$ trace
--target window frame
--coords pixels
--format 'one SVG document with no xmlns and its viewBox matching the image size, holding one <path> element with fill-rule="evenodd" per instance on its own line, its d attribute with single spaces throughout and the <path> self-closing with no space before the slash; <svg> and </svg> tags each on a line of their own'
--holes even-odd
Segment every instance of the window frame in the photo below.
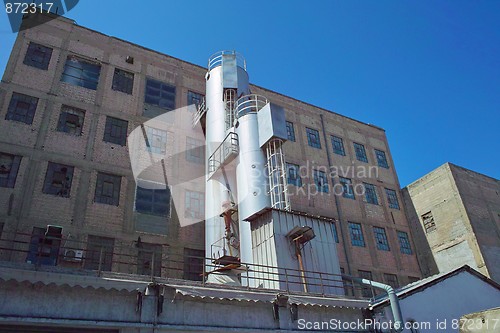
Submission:
<svg viewBox="0 0 500 333">
<path fill-rule="evenodd" d="M 68 55 L 65 62 L 64 69 L 62 73 L 60 81 L 75 86 L 77 86 L 92 90 L 97 90 L 99 83 L 100 76 L 102 65 L 99 63 L 88 60 L 75 55 Z M 79 64 L 78 66 L 75 64 Z"/>
<path fill-rule="evenodd" d="M 165 184 L 148 181 L 147 180 L 137 179 L 136 184 L 135 194 L 134 201 L 134 212 L 141 214 L 152 216 L 169 217 L 171 216 L 172 206 L 172 199 L 171 190 L 169 186 Z M 138 192 L 142 191 L 143 195 L 148 191 L 152 191 L 151 194 L 147 193 L 148 196 L 151 195 L 151 200 L 146 203 L 152 207 L 149 209 L 138 209 L 137 202 L 147 202 L 142 198 L 138 198 L 141 194 Z M 162 194 L 168 196 L 168 202 L 161 204 L 161 201 L 155 199 L 158 193 L 160 195 Z M 165 213 L 158 213 L 154 208 L 163 205 L 166 207 Z M 140 184 L 150 184 L 150 186 L 156 186 L 162 188 L 154 188 L 154 189 L 142 187 L 141 188 Z M 157 206 L 154 206 L 156 202 Z"/>
<path fill-rule="evenodd" d="M 365 146 L 364 145 L 359 143 L 353 142 L 353 146 L 355 151 L 356 159 L 359 161 L 366 163 L 368 163 L 368 158 L 366 152 Z"/>
<path fill-rule="evenodd" d="M 399 231 L 398 229 L 397 234 L 400 246 L 400 252 L 403 254 L 412 255 L 413 253 L 408 233 L 404 231 Z"/>
<path fill-rule="evenodd" d="M 60 196 L 66 198 L 70 198 L 72 183 L 74 172 L 75 167 L 63 164 L 48 161 L 47 169 L 42 189 L 42 193 L 51 195 Z M 61 181 L 62 188 L 54 187 L 54 182 L 60 179 L 54 179 L 56 174 L 62 174 L 56 178 L 64 177 L 65 179 Z M 63 168 L 67 168 L 65 172 L 63 172 Z"/>
<path fill-rule="evenodd" d="M 199 105 L 201 105 L 205 99 L 205 95 L 191 90 L 188 90 L 187 95 L 187 104 L 188 106 L 194 104 L 197 109 L 198 109 Z"/>
<path fill-rule="evenodd" d="M 389 169 L 389 166 L 387 158 L 385 151 L 374 149 L 377 162 L 377 165 L 380 167 L 384 168 Z"/>
<path fill-rule="evenodd" d="M 346 156 L 345 149 L 343 141 L 343 139 L 337 136 L 331 135 L 331 141 L 333 153 L 342 156 Z"/>
<path fill-rule="evenodd" d="M 356 199 L 353 187 L 353 183 L 351 178 L 347 178 L 345 177 L 339 176 L 339 182 L 342 186 L 342 196 L 345 198 L 351 199 L 355 200 Z M 350 194 L 348 193 L 350 190 Z"/>
<path fill-rule="evenodd" d="M 185 208 L 184 217 L 189 218 L 199 219 L 203 220 L 205 217 L 205 208 L 204 195 L 202 192 L 185 190 L 185 197 L 184 195 L 185 203 Z M 198 209 L 196 210 L 192 210 L 188 208 L 192 206 L 191 200 L 195 200 L 197 201 Z M 189 214 L 189 212 L 195 213 L 193 214 Z M 193 197 L 197 195 L 197 198 Z"/>
<path fill-rule="evenodd" d="M 163 112 L 171 111 L 175 109 L 176 105 L 176 99 L 177 87 L 174 85 L 154 79 L 150 78 L 146 78 L 146 82 L 144 96 L 144 104 L 149 105 L 166 111 Z M 150 94 L 154 90 L 158 90 L 158 94 Z M 158 85 L 158 87 L 154 87 L 151 85 Z M 158 101 L 154 102 L 155 99 L 158 99 Z"/>
<path fill-rule="evenodd" d="M 313 177 L 314 183 L 316 186 L 318 192 L 327 193 L 329 193 L 329 184 L 328 180 L 327 175 L 324 171 L 315 169 L 313 169 Z M 324 183 L 320 185 L 320 181 Z"/>
<path fill-rule="evenodd" d="M 57 125 L 56 131 L 64 133 L 75 136 L 81 136 L 85 119 L 85 115 L 86 111 L 85 110 L 62 104 Z M 67 126 L 68 124 L 68 115 L 73 115 L 78 117 L 79 122 L 79 126 L 75 126 L 74 131 L 70 130 L 73 128 Z"/>
<path fill-rule="evenodd" d="M 351 245 L 353 246 L 362 247 L 366 247 L 366 243 L 364 239 L 363 233 L 362 226 L 360 223 L 352 222 L 348 222 L 349 232 L 351 240 Z M 356 233 L 359 231 L 359 234 Z M 355 233 L 354 231 L 355 229 L 356 231 Z M 355 237 L 358 236 L 359 235 L 359 237 Z"/>
<path fill-rule="evenodd" d="M 306 127 L 306 134 L 309 146 L 317 149 L 321 149 L 321 139 L 318 130 L 312 128 Z M 317 142 L 312 138 L 317 137 Z"/>
<path fill-rule="evenodd" d="M 122 146 L 126 146 L 128 130 L 129 121 L 118 118 L 109 116 L 106 116 L 105 129 L 104 128 L 103 141 L 106 142 Z M 120 131 L 119 136 L 113 135 L 119 130 L 114 128 L 120 128 L 119 131 Z"/>
<path fill-rule="evenodd" d="M 398 198 L 397 193 L 396 191 L 391 189 L 385 188 L 388 204 L 389 208 L 400 210 L 400 207 Z"/>
<path fill-rule="evenodd" d="M 165 155 L 167 150 L 167 146 L 169 134 L 168 131 L 148 126 L 145 126 L 146 135 L 148 139 L 147 146 L 147 151 L 157 154 L 161 154 Z"/>
<path fill-rule="evenodd" d="M 88 234 L 85 254 L 84 269 L 96 270 L 100 267 L 101 271 L 111 271 L 112 269 L 115 242 L 115 238 L 92 235 Z M 99 261 L 101 257 L 101 249 L 103 254 L 103 262 L 99 266 Z"/>
<path fill-rule="evenodd" d="M 300 174 L 300 166 L 296 164 L 292 163 L 286 162 L 287 182 L 287 184 L 293 185 L 299 187 L 303 186 L 302 185 L 302 178 Z M 289 171 L 293 169 L 294 171 L 295 177 L 291 177 L 293 173 Z"/>
<path fill-rule="evenodd" d="M 385 251 L 390 251 L 390 247 L 385 228 L 374 226 L 373 227 L 374 237 L 376 245 L 378 250 Z"/>
<path fill-rule="evenodd" d="M 335 222 L 332 222 L 332 230 L 334 237 L 335 243 L 339 243 L 339 240 L 337 227 Z"/>
<path fill-rule="evenodd" d="M 185 157 L 187 161 L 199 164 L 204 164 L 205 162 L 205 157 L 204 142 L 195 138 L 190 137 L 186 135 L 186 146 Z M 199 156 L 195 154 L 193 153 L 197 153 Z"/>
<path fill-rule="evenodd" d="M 370 204 L 379 205 L 377 190 L 375 185 L 368 183 L 363 183 L 363 184 L 365 191 L 365 202 Z"/>
<path fill-rule="evenodd" d="M 53 50 L 53 48 L 42 45 L 34 42 L 30 42 L 26 51 L 23 63 L 28 66 L 43 70 L 48 70 Z M 44 54 L 40 57 L 44 58 L 40 61 L 35 60 L 38 56 L 34 52 L 41 52 Z"/>
<path fill-rule="evenodd" d="M 287 138 L 289 141 L 296 142 L 296 138 L 295 134 L 294 123 L 289 121 L 286 121 L 286 124 Z"/>
<path fill-rule="evenodd" d="M 39 98 L 21 93 L 13 92 L 11 97 L 5 118 L 5 120 L 15 121 L 29 125 L 32 125 L 36 111 L 38 106 Z M 27 108 L 21 108 L 20 105 L 21 103 L 27 105 Z"/>
<path fill-rule="evenodd" d="M 184 256 L 183 279 L 185 280 L 200 281 L 204 280 L 201 274 L 203 273 L 203 267 L 205 259 L 205 251 L 196 249 L 188 248 L 184 248 Z"/>
<path fill-rule="evenodd" d="M 135 76 L 133 72 L 128 71 L 115 67 L 114 72 L 111 89 L 115 91 L 121 92 L 132 96 L 133 92 L 134 82 Z"/>
<path fill-rule="evenodd" d="M 435 231 L 437 228 L 435 222 L 434 215 L 433 217 L 432 211 L 430 211 L 421 215 L 422 223 L 423 226 L 426 233 L 429 233 Z"/>
<path fill-rule="evenodd" d="M 119 206 L 120 200 L 121 186 L 122 176 L 102 172 L 98 172 L 96 179 L 96 184 L 94 196 L 94 202 L 109 205 L 115 206 Z M 109 196 L 104 194 L 104 183 L 110 183 L 113 185 L 112 194 L 113 195 Z M 101 189 L 99 194 L 99 188 Z M 99 184 L 101 181 L 101 185 Z"/>
</svg>

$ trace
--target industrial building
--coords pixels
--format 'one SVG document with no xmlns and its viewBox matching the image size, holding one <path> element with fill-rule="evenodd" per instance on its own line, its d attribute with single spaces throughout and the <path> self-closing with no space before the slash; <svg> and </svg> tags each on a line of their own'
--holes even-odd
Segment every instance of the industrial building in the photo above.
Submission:
<svg viewBox="0 0 500 333">
<path fill-rule="evenodd" d="M 458 166 L 450 163 L 446 163 L 407 186 L 403 190 L 403 194 L 422 272 L 426 276 L 446 272 L 466 264 L 497 282 L 500 281 L 500 185 L 499 180 Z"/>
<path fill-rule="evenodd" d="M 24 316 L 26 325 L 39 325 L 41 318 L 52 318 L 51 325 L 81 327 L 97 321 L 94 327 L 137 331 L 182 329 L 195 331 L 203 321 L 214 330 L 230 329 L 231 325 L 193 316 L 188 318 L 175 305 L 170 311 L 180 311 L 179 318 L 161 317 L 166 297 L 198 296 L 198 304 L 182 303 L 181 308 L 220 299 L 221 310 L 230 306 L 239 310 L 240 300 L 268 303 L 262 322 L 242 321 L 242 329 L 290 329 L 299 316 L 320 319 L 344 312 L 347 321 L 367 318 L 368 300 L 376 291 L 353 284 L 348 276 L 378 281 L 396 287 L 419 279 L 420 271 L 394 164 L 384 130 L 249 83 L 246 59 L 233 51 L 217 52 L 204 68 L 77 25 L 67 18 L 59 17 L 19 32 L 0 85 L 0 257 L 2 265 L 2 292 L 6 295 L 23 286 L 36 286 L 52 300 L 50 307 L 22 310 L 22 300 L 2 307 L 3 324 L 18 324 L 14 314 Z M 80 303 L 81 311 L 70 308 L 54 318 L 53 310 L 64 308 L 55 295 L 65 292 L 72 301 L 83 287 L 91 294 Z M 108 323 L 92 304 L 105 301 L 123 300 L 113 313 L 109 312 Z M 29 15 L 24 20 L 40 20 L 40 15 Z M 143 305 L 152 317 L 142 317 Z"/>
</svg>

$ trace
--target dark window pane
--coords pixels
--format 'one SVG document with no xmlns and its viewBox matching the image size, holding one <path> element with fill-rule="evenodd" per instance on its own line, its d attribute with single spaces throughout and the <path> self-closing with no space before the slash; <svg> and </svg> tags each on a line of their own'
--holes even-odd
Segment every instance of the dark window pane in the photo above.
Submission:
<svg viewBox="0 0 500 333">
<path fill-rule="evenodd" d="M 89 235 L 87 243 L 87 249 L 85 253 L 85 257 L 84 268 L 87 269 L 97 270 L 100 266 L 101 270 L 106 271 L 111 271 L 112 267 L 113 252 L 114 246 L 114 240 L 115 239 L 111 238 Z"/>
<path fill-rule="evenodd" d="M 70 197 L 70 193 L 71 189 L 74 167 L 56 163 L 50 162 L 48 164 L 45 180 L 43 189 L 43 193 L 50 194 L 58 196 L 66 197 Z"/>
<path fill-rule="evenodd" d="M 314 129 L 306 128 L 306 132 L 309 146 L 316 148 L 321 149 L 321 144 L 320 140 L 319 133 L 318 131 Z"/>
<path fill-rule="evenodd" d="M 390 250 L 389 245 L 387 238 L 386 233 L 384 228 L 377 227 L 373 227 L 375 239 L 377 247 L 379 250 L 388 251 Z"/>
<path fill-rule="evenodd" d="M 165 83 L 150 79 L 147 79 L 146 84 L 145 99 L 145 103 L 157 106 L 163 109 L 168 110 L 173 110 L 175 107 L 175 101 L 176 87 Z"/>
<path fill-rule="evenodd" d="M 97 177 L 95 194 L 94 201 L 100 203 L 117 206 L 119 205 L 121 182 L 121 176 L 113 175 L 102 173 L 98 173 Z"/>
<path fill-rule="evenodd" d="M 385 189 L 386 191 L 389 207 L 395 209 L 400 209 L 396 191 L 389 189 Z"/>
<path fill-rule="evenodd" d="M 354 143 L 354 147 L 357 160 L 364 162 L 368 162 L 367 156 L 366 153 L 365 148 L 362 144 Z"/>
<path fill-rule="evenodd" d="M 376 159 L 377 157 L 377 162 L 378 166 L 385 168 L 389 168 L 389 167 L 386 156 L 384 151 L 376 150 L 375 148 Z"/>
<path fill-rule="evenodd" d="M 364 182 L 365 194 L 365 199 L 367 203 L 378 205 L 378 199 L 375 186 L 371 184 L 365 183 Z"/>
<path fill-rule="evenodd" d="M 325 172 L 317 170 L 313 170 L 314 181 L 318 191 L 321 192 L 328 193 L 329 191 L 328 181 Z"/>
<path fill-rule="evenodd" d="M 294 124 L 292 122 L 286 121 L 287 136 L 288 140 L 295 142 L 296 141 L 295 137 Z"/>
<path fill-rule="evenodd" d="M 397 230 L 398 238 L 400 243 L 400 247 L 401 253 L 411 255 L 412 253 L 411 247 L 408 235 L 406 232 L 398 231 Z"/>
<path fill-rule="evenodd" d="M 133 89 L 134 75 L 133 73 L 123 70 L 116 68 L 115 69 L 113 78 L 112 89 L 114 90 L 126 93 L 127 94 L 132 94 Z"/>
<path fill-rule="evenodd" d="M 355 197 L 352 184 L 352 180 L 348 178 L 340 177 L 339 178 L 340 183 L 342 186 L 342 193 L 343 197 L 351 199 L 355 199 Z"/>
<path fill-rule="evenodd" d="M 63 132 L 74 135 L 79 136 L 81 135 L 85 116 L 85 111 L 80 109 L 64 105 L 63 105 L 61 109 L 60 117 L 58 122 L 57 131 Z"/>
<path fill-rule="evenodd" d="M 21 122 L 31 125 L 32 124 L 38 101 L 38 98 L 14 92 L 12 95 L 11 100 L 8 107 L 7 113 L 5 119 L 10 120 Z"/>
<path fill-rule="evenodd" d="M 183 279 L 190 280 L 201 281 L 203 277 L 202 278 L 204 260 L 205 254 L 204 250 L 200 250 L 185 248 L 184 251 L 184 272 Z"/>
<path fill-rule="evenodd" d="M 30 41 L 24 60 L 24 64 L 41 69 L 47 70 L 51 57 L 53 49 Z"/>
<path fill-rule="evenodd" d="M 14 188 L 21 160 L 21 158 L 23 157 L 4 153 L 0 153 L 0 187 Z"/>
<path fill-rule="evenodd" d="M 109 116 L 106 118 L 106 122 L 103 141 L 117 144 L 125 147 L 127 137 L 128 121 L 116 118 L 110 117 Z"/>
<path fill-rule="evenodd" d="M 302 180 L 300 174 L 300 170 L 299 165 L 294 164 L 290 163 L 286 163 L 287 171 L 287 183 L 293 185 L 298 186 L 298 187 L 302 186 Z"/>
<path fill-rule="evenodd" d="M 136 189 L 136 193 L 135 210 L 140 213 L 152 215 L 164 216 L 168 216 L 170 213 L 170 192 L 167 186 L 160 188 L 163 186 L 159 184 L 148 183 L 140 180 L 138 180 L 138 185 Z"/>
<path fill-rule="evenodd" d="M 98 83 L 100 74 L 101 66 L 100 64 L 90 62 L 75 56 L 71 55 L 67 57 L 67 58 L 63 73 L 61 79 L 61 81 L 74 85 L 84 87 L 89 89 L 96 90 Z"/>
<path fill-rule="evenodd" d="M 361 224 L 349 222 L 349 228 L 351 239 L 351 243 L 353 246 L 357 246 L 364 247 L 365 245 Z"/>
<path fill-rule="evenodd" d="M 340 155 L 345 156 L 345 151 L 343 143 L 343 140 L 340 138 L 335 136 L 331 136 L 333 151 L 336 154 Z"/>
</svg>

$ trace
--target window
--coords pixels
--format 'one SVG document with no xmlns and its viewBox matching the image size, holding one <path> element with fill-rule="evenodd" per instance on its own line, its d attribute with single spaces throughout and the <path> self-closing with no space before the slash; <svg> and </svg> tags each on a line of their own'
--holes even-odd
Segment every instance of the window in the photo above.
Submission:
<svg viewBox="0 0 500 333">
<path fill-rule="evenodd" d="M 107 116 L 106 121 L 103 141 L 112 143 L 124 146 L 126 145 L 127 132 L 128 126 L 128 121 L 120 119 Z"/>
<path fill-rule="evenodd" d="M 151 275 L 152 270 L 154 276 L 161 276 L 162 262 L 162 245 L 158 244 L 154 244 L 141 242 L 138 242 L 137 245 L 138 249 L 137 266 L 138 274 L 143 275 Z"/>
<path fill-rule="evenodd" d="M 295 137 L 294 124 L 292 122 L 286 121 L 286 125 L 287 135 L 288 140 L 295 142 L 296 141 Z"/>
<path fill-rule="evenodd" d="M 333 150 L 334 153 L 339 155 L 346 156 L 342 138 L 337 137 L 335 136 L 331 136 L 331 139 Z"/>
<path fill-rule="evenodd" d="M 117 206 L 119 205 L 120 196 L 121 180 L 121 176 L 114 175 L 103 173 L 98 173 L 97 178 L 95 193 L 94 202 Z"/>
<path fill-rule="evenodd" d="M 149 152 L 161 154 L 166 154 L 167 136 L 167 132 L 163 130 L 157 129 L 150 127 L 146 127 L 147 136 L 148 140 L 148 146 L 147 148 Z"/>
<path fill-rule="evenodd" d="M 43 193 L 50 194 L 63 197 L 70 197 L 70 193 L 72 182 L 74 167 L 56 163 L 50 162 L 48 164 L 43 190 Z"/>
<path fill-rule="evenodd" d="M 0 187 L 14 188 L 16 181 L 17 175 L 22 157 L 20 156 L 13 155 L 0 152 Z"/>
<path fill-rule="evenodd" d="M 101 68 L 101 65 L 96 63 L 91 62 L 72 55 L 67 57 L 67 58 L 62 76 L 61 81 L 72 85 L 79 86 L 90 89 L 95 90 L 97 89 Z"/>
<path fill-rule="evenodd" d="M 426 233 L 432 232 L 432 231 L 436 230 L 436 227 L 432 213 L 432 212 L 429 211 L 421 216 Z"/>
<path fill-rule="evenodd" d="M 380 150 L 375 149 L 375 153 L 377 160 L 378 167 L 389 168 L 385 152 Z"/>
<path fill-rule="evenodd" d="M 313 170 L 314 182 L 316 186 L 318 191 L 321 192 L 327 193 L 329 192 L 329 188 L 328 183 L 325 172 L 318 170 Z"/>
<path fill-rule="evenodd" d="M 384 279 L 386 283 L 395 289 L 399 287 L 398 279 L 396 275 L 392 274 L 384 273 Z"/>
<path fill-rule="evenodd" d="M 111 271 L 112 267 L 113 252 L 114 246 L 114 238 L 103 237 L 90 235 L 89 234 L 87 242 L 87 249 L 85 253 L 84 269 L 96 270 L 100 268 L 103 271 Z"/>
<path fill-rule="evenodd" d="M 156 106 L 162 109 L 169 110 L 173 110 L 175 107 L 175 101 L 176 87 L 169 84 L 158 81 L 151 79 L 147 79 L 146 84 L 145 99 L 145 103 Z"/>
<path fill-rule="evenodd" d="M 32 124 L 38 101 L 38 98 L 14 92 L 13 92 L 8 108 L 7 113 L 5 119 L 10 120 L 21 122 L 31 125 Z"/>
<path fill-rule="evenodd" d="M 200 104 L 202 104 L 205 98 L 205 96 L 196 92 L 188 91 L 187 96 L 187 105 L 191 105 L 193 104 L 198 108 Z"/>
<path fill-rule="evenodd" d="M 85 114 L 84 110 L 79 109 L 65 105 L 62 105 L 61 111 L 58 122 L 57 131 L 64 132 L 72 135 L 79 136 L 82 134 L 82 129 L 84 121 Z"/>
<path fill-rule="evenodd" d="M 349 222 L 349 228 L 351 239 L 351 243 L 354 247 L 355 246 L 365 247 L 365 244 L 363 236 L 361 224 L 357 223 Z"/>
<path fill-rule="evenodd" d="M 411 247 L 408 235 L 406 232 L 401 231 L 397 231 L 398 238 L 399 240 L 401 253 L 411 255 L 412 253 Z"/>
<path fill-rule="evenodd" d="M 342 277 L 342 280 L 344 288 L 344 292 L 346 296 L 354 296 L 354 287 L 352 281 L 352 280 Z M 343 267 L 340 267 L 341 274 L 345 274 L 345 271 Z"/>
<path fill-rule="evenodd" d="M 336 243 L 339 243 L 339 241 L 337 229 L 336 225 L 333 221 L 332 225 L 332 229 L 334 237 Z"/>
<path fill-rule="evenodd" d="M 396 191 L 389 189 L 385 189 L 387 196 L 389 207 L 395 209 L 400 209 Z"/>
<path fill-rule="evenodd" d="M 368 161 L 366 153 L 365 148 L 362 144 L 354 143 L 354 147 L 357 160 L 368 163 Z"/>
<path fill-rule="evenodd" d="M 340 177 L 339 178 L 340 183 L 342 186 L 342 196 L 346 198 L 353 199 L 355 199 L 354 190 L 353 192 L 352 180 L 348 178 Z"/>
<path fill-rule="evenodd" d="M 30 41 L 23 63 L 29 66 L 35 67 L 43 70 L 47 70 L 51 57 L 53 49 Z"/>
<path fill-rule="evenodd" d="M 365 193 L 365 199 L 367 203 L 378 205 L 378 200 L 376 191 L 376 187 L 374 185 L 366 183 L 364 183 Z"/>
<path fill-rule="evenodd" d="M 186 160 L 196 163 L 200 164 L 204 164 L 204 152 L 203 150 L 204 146 L 204 142 L 190 137 L 186 137 Z"/>
<path fill-rule="evenodd" d="M 203 277 L 203 269 L 205 253 L 204 250 L 200 250 L 194 249 L 184 248 L 184 269 L 183 278 L 187 280 L 202 281 Z"/>
<path fill-rule="evenodd" d="M 364 284 L 363 283 L 361 292 L 363 297 L 371 298 L 372 297 L 376 294 L 375 293 L 372 287 Z M 359 277 L 362 278 L 370 280 L 373 280 L 372 275 L 372 274 L 370 271 L 358 270 Z"/>
<path fill-rule="evenodd" d="M 115 68 L 112 85 L 112 90 L 119 91 L 128 94 L 132 94 L 133 88 L 134 78 L 134 74 L 130 72 L 116 68 Z"/>
<path fill-rule="evenodd" d="M 306 128 L 306 132 L 309 146 L 316 148 L 321 149 L 321 144 L 320 140 L 319 133 L 318 131 L 314 129 Z"/>
<path fill-rule="evenodd" d="M 33 227 L 32 233 L 29 246 L 29 251 L 26 260 L 27 263 L 35 264 L 38 263 L 42 265 L 48 265 L 55 266 L 57 263 L 61 243 L 62 233 L 62 228 L 58 227 L 49 227 L 47 228 Z"/>
<path fill-rule="evenodd" d="M 386 251 L 390 251 L 389 245 L 385 230 L 384 228 L 377 227 L 373 227 L 374 234 L 377 248 L 380 250 Z"/>
<path fill-rule="evenodd" d="M 185 195 L 185 217 L 189 218 L 204 219 L 204 201 L 205 199 L 203 193 L 199 192 L 189 191 L 186 190 Z"/>
<path fill-rule="evenodd" d="M 287 183 L 293 185 L 298 186 L 298 187 L 302 186 L 302 180 L 300 174 L 300 169 L 299 165 L 294 164 L 290 163 L 286 163 L 287 171 Z"/>
<path fill-rule="evenodd" d="M 151 215 L 164 216 L 170 216 L 170 191 L 167 185 L 139 180 L 136 190 L 135 212 Z"/>
</svg>

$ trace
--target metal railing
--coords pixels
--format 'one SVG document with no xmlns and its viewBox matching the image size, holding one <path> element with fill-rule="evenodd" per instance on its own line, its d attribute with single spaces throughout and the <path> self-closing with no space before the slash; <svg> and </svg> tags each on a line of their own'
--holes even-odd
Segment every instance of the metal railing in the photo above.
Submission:
<svg viewBox="0 0 500 333">
<path fill-rule="evenodd" d="M 260 95 L 254 94 L 251 94 L 240 97 L 237 101 L 236 104 L 236 118 L 240 118 L 240 117 L 250 113 L 256 113 L 268 103 L 268 99 Z"/>
<path fill-rule="evenodd" d="M 203 256 L 170 253 L 168 246 L 156 245 L 156 249 L 147 248 L 153 244 L 139 242 L 115 241 L 112 247 L 105 245 L 100 246 L 63 237 L 60 245 L 43 244 L 46 246 L 56 246 L 54 263 L 47 266 L 41 258 L 55 251 L 40 251 L 39 236 L 20 232 L 15 233 L 3 232 L 0 242 L 0 266 L 4 266 L 36 270 L 48 270 L 53 272 L 102 276 L 110 273 L 139 275 L 151 281 L 159 281 L 159 279 L 190 280 L 202 285 L 214 285 L 206 281 L 209 274 L 223 275 L 227 273 L 215 271 L 223 267 L 214 263 L 214 259 Z M 282 292 L 303 294 L 303 273 L 306 277 L 308 294 L 313 295 L 330 296 L 342 294 L 349 289 L 354 293 L 355 289 L 360 291 L 359 296 L 364 288 L 360 286 L 347 284 L 342 275 L 308 270 L 302 271 L 297 268 L 281 267 L 244 263 L 238 263 L 238 272 L 241 282 L 241 288 L 255 290 L 273 290 Z M 68 257 L 69 251 L 82 251 L 76 256 Z M 27 264 L 27 258 L 33 258 L 33 254 L 37 260 Z M 137 277 L 128 277 L 133 280 Z"/>
<path fill-rule="evenodd" d="M 223 141 L 209 158 L 208 161 L 208 167 L 209 177 L 218 170 L 219 167 L 225 163 L 227 163 L 235 157 L 239 152 L 239 144 L 238 135 L 233 132 L 229 132 Z"/>
<path fill-rule="evenodd" d="M 221 66 L 223 62 L 224 55 L 235 55 L 236 57 L 236 62 L 237 66 L 242 68 L 246 71 L 246 61 L 244 57 L 239 53 L 235 51 L 225 50 L 224 51 L 220 51 L 215 53 L 211 56 L 209 57 L 208 64 L 208 71 L 209 71 L 218 66 Z"/>
</svg>

